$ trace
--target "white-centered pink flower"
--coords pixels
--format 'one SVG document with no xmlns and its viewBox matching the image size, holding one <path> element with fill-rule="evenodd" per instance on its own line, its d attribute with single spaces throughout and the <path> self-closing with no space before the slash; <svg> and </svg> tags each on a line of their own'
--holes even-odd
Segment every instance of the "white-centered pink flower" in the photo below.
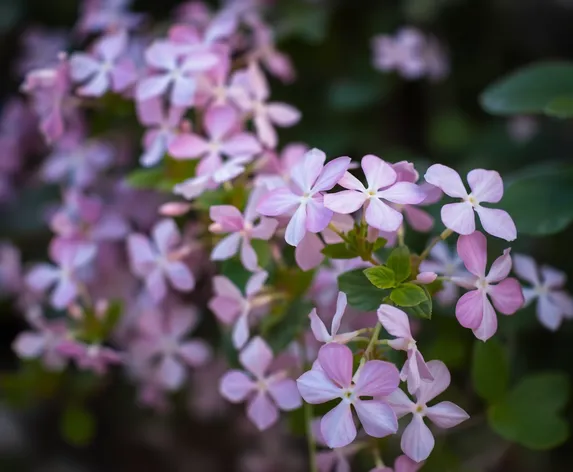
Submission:
<svg viewBox="0 0 573 472">
<path fill-rule="evenodd" d="M 495 334 L 497 327 L 497 317 L 494 308 L 503 314 L 508 315 L 513 314 L 524 305 L 524 299 L 520 283 L 514 278 L 508 278 L 512 265 L 510 249 L 506 249 L 502 256 L 498 257 L 491 266 L 490 270 L 486 275 L 487 253 L 487 243 L 486 238 L 481 232 L 477 232 L 459 237 L 457 245 L 458 253 L 471 275 L 464 277 L 453 277 L 452 280 L 459 285 L 472 290 L 463 295 L 458 301 L 456 307 L 456 316 L 461 325 L 472 330 L 478 339 L 485 341 Z"/>
<path fill-rule="evenodd" d="M 262 199 L 257 208 L 258 212 L 266 216 L 277 216 L 285 214 L 293 214 L 286 228 L 285 241 L 292 246 L 297 246 L 303 238 L 306 232 L 318 233 L 327 227 L 333 216 L 333 211 L 325 207 L 323 203 L 323 192 L 332 189 L 344 174 L 350 163 L 350 157 L 341 157 L 333 160 L 325 165 L 326 154 L 318 149 L 313 149 L 306 153 L 301 163 L 292 168 L 290 186 L 278 188 L 271 191 Z"/>
<path fill-rule="evenodd" d="M 347 298 L 345 292 L 339 292 L 337 299 L 335 314 L 332 319 L 331 330 L 329 333 L 323 321 L 318 316 L 316 308 L 314 308 L 309 315 L 311 325 L 311 329 L 315 337 L 319 342 L 326 343 L 334 342 L 343 344 L 347 343 L 357 336 L 360 332 L 354 331 L 346 333 L 338 333 L 340 327 L 341 321 L 347 306 Z"/>
<path fill-rule="evenodd" d="M 566 274 L 554 268 L 545 265 L 538 268 L 538 266 L 533 258 L 525 255 L 515 254 L 513 260 L 513 269 L 517 276 L 531 285 L 523 288 L 523 292 L 526 306 L 537 300 L 536 311 L 537 317 L 544 326 L 553 331 L 557 330 L 565 318 L 573 318 L 573 297 L 565 290 L 565 286 L 567 278 Z"/>
<path fill-rule="evenodd" d="M 498 172 L 484 169 L 474 169 L 468 173 L 467 179 L 472 193 L 468 193 L 458 173 L 449 167 L 439 164 L 435 164 L 428 169 L 425 176 L 427 182 L 439 188 L 450 197 L 462 199 L 462 202 L 444 205 L 441 210 L 442 221 L 446 227 L 462 235 L 468 235 L 476 231 L 474 211 L 478 214 L 484 230 L 491 235 L 510 241 L 516 240 L 517 231 L 513 220 L 506 211 L 482 206 L 481 203 L 497 203 L 502 199 L 504 191 L 502 179 Z"/>
<path fill-rule="evenodd" d="M 267 429 L 278 421 L 279 415 L 279 410 L 290 411 L 299 408 L 302 403 L 295 381 L 288 377 L 286 370 L 280 370 L 272 374 L 267 373 L 273 360 L 273 355 L 271 350 L 264 340 L 256 336 L 242 351 L 239 356 L 240 363 L 247 371 L 233 370 L 229 371 L 222 377 L 219 389 L 223 397 L 234 403 L 248 402 L 247 411 L 247 416 L 261 431 Z"/>
<path fill-rule="evenodd" d="M 397 432 L 398 425 L 395 413 L 383 399 L 366 399 L 362 397 L 385 397 L 395 391 L 399 383 L 399 373 L 395 366 L 388 362 L 377 360 L 367 361 L 353 376 L 353 353 L 347 346 L 335 343 L 330 343 L 321 347 L 318 356 L 318 360 L 313 369 L 300 376 L 297 381 L 298 388 L 304 400 L 311 404 L 320 404 L 341 398 L 341 402 L 321 419 L 321 433 L 327 445 L 332 448 L 344 447 L 351 443 L 358 433 L 353 418 L 351 406 L 354 408 L 366 433 L 374 437 L 384 437 Z"/>
<path fill-rule="evenodd" d="M 448 401 L 444 401 L 432 406 L 426 405 L 432 400 L 447 389 L 451 380 L 450 374 L 444 362 L 433 360 L 427 363 L 434 380 L 430 382 L 422 382 L 416 396 L 416 402 L 412 401 L 402 390 L 398 389 L 385 398 L 394 410 L 399 418 L 412 413 L 412 419 L 402 434 L 401 445 L 402 451 L 410 458 L 416 462 L 420 462 L 427 459 L 434 447 L 435 441 L 432 433 L 424 421 L 424 416 L 441 428 L 451 428 L 470 418 L 468 414 L 460 407 Z"/>
<path fill-rule="evenodd" d="M 426 198 L 426 194 L 416 185 L 410 182 L 397 182 L 398 175 L 390 165 L 375 155 L 366 155 L 360 162 L 368 183 L 368 187 L 364 186 L 358 179 L 347 171 L 338 183 L 347 190 L 324 196 L 324 205 L 329 209 L 337 213 L 347 214 L 356 212 L 364 205 L 366 222 L 372 227 L 384 231 L 394 232 L 401 226 L 403 219 L 402 214 L 387 204 L 384 200 L 399 204 L 419 204 Z"/>
<path fill-rule="evenodd" d="M 277 220 L 259 216 L 255 210 L 266 189 L 256 186 L 252 191 L 243 214 L 234 206 L 229 205 L 211 206 L 210 211 L 210 218 L 215 221 L 209 226 L 209 230 L 216 234 L 230 233 L 215 245 L 211 254 L 211 260 L 225 260 L 234 256 L 240 250 L 240 258 L 243 265 L 248 271 L 255 271 L 258 267 L 258 260 L 257 255 L 251 243 L 251 239 L 268 240 L 273 236 L 278 224 Z"/>
<path fill-rule="evenodd" d="M 411 395 L 417 392 L 420 387 L 421 383 L 434 380 L 422 355 L 418 350 L 416 342 L 411 333 L 410 324 L 407 314 L 403 311 L 393 306 L 386 304 L 381 304 L 377 311 L 378 319 L 386 331 L 397 339 L 388 341 L 388 345 L 394 349 L 399 350 L 407 351 L 407 359 L 400 373 L 400 377 L 402 381 L 407 381 L 408 390 Z"/>
<path fill-rule="evenodd" d="M 120 59 L 122 55 L 127 49 L 128 37 L 124 30 L 101 37 L 95 44 L 90 54 L 78 52 L 70 55 L 70 76 L 76 82 L 84 84 L 76 90 L 79 95 L 99 97 L 111 89 L 116 92 L 121 92 L 136 81 L 137 77 L 135 66 L 129 58 Z"/>
</svg>

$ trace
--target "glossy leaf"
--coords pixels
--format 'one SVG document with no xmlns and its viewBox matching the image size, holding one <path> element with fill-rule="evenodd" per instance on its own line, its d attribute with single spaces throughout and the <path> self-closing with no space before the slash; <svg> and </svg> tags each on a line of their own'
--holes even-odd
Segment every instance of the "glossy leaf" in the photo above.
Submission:
<svg viewBox="0 0 573 472">
<path fill-rule="evenodd" d="M 376 266 L 364 270 L 364 273 L 370 282 L 375 286 L 379 288 L 384 289 L 392 288 L 396 286 L 396 277 L 394 271 L 388 267 L 384 266 Z"/>
<path fill-rule="evenodd" d="M 429 299 L 428 292 L 418 285 L 407 283 L 405 283 L 391 291 L 390 298 L 395 304 L 401 307 L 413 307 L 421 304 Z"/>
<path fill-rule="evenodd" d="M 400 246 L 391 251 L 386 264 L 395 273 L 396 279 L 398 283 L 402 282 L 408 278 L 411 273 L 410 254 L 409 249 L 405 246 Z"/>
<path fill-rule="evenodd" d="M 356 269 L 340 275 L 338 278 L 339 289 L 347 294 L 348 303 L 355 308 L 365 311 L 374 311 L 382 304 L 385 297 L 389 294 L 388 290 L 380 289 L 372 285 L 364 273 L 362 269 Z"/>
</svg>

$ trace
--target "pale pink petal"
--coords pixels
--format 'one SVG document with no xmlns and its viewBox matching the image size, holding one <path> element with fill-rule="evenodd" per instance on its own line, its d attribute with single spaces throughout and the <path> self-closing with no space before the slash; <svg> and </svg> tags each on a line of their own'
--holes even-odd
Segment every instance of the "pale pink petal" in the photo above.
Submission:
<svg viewBox="0 0 573 472">
<path fill-rule="evenodd" d="M 38 264 L 32 268 L 32 270 L 26 275 L 26 284 L 33 290 L 40 292 L 45 290 L 55 283 L 58 279 L 60 273 L 59 269 L 52 265 L 46 264 Z"/>
<path fill-rule="evenodd" d="M 217 55 L 211 52 L 207 51 L 195 51 L 188 56 L 184 61 L 181 66 L 181 70 L 185 72 L 198 72 L 207 70 L 213 67 L 218 63 L 219 59 Z"/>
<path fill-rule="evenodd" d="M 297 246 L 303 238 L 306 232 L 307 218 L 307 212 L 306 205 L 300 205 L 290 220 L 287 226 L 285 234 L 285 241 L 292 246 Z"/>
<path fill-rule="evenodd" d="M 476 207 L 476 211 L 479 215 L 480 221 L 485 231 L 492 235 L 508 241 L 512 241 L 516 239 L 517 235 L 517 230 L 515 224 L 509 214 L 505 210 L 487 208 L 480 206 Z"/>
<path fill-rule="evenodd" d="M 468 194 L 458 173 L 454 170 L 446 166 L 439 164 L 435 164 L 429 167 L 424 177 L 427 182 L 441 189 L 445 193 L 451 197 L 464 198 L 468 196 Z"/>
<path fill-rule="evenodd" d="M 266 393 L 258 392 L 254 398 L 250 401 L 247 408 L 247 416 L 255 425 L 260 431 L 267 429 L 277 421 L 279 416 L 277 408 L 267 395 Z"/>
<path fill-rule="evenodd" d="M 371 191 L 375 191 L 384 187 L 386 187 L 396 182 L 397 175 L 393 168 L 387 163 L 378 157 L 373 155 L 367 155 L 362 158 L 361 165 L 368 183 L 368 189 Z"/>
<path fill-rule="evenodd" d="M 274 219 L 262 217 L 260 220 L 259 224 L 255 225 L 251 233 L 252 238 L 256 239 L 269 240 L 274 234 L 278 226 L 278 221 Z"/>
<path fill-rule="evenodd" d="M 268 392 L 279 408 L 285 411 L 290 411 L 299 408 L 302 404 L 301 397 L 294 380 L 289 378 L 274 382 L 269 382 L 268 387 Z"/>
<path fill-rule="evenodd" d="M 560 288 L 564 286 L 566 282 L 567 278 L 566 274 L 563 272 L 548 266 L 541 266 L 541 274 L 545 285 L 550 288 Z"/>
<path fill-rule="evenodd" d="M 414 230 L 421 232 L 429 232 L 432 228 L 434 224 L 434 218 L 428 213 L 416 207 L 407 205 L 403 207 L 403 212 L 407 221 Z"/>
<path fill-rule="evenodd" d="M 324 206 L 336 213 L 347 214 L 353 213 L 360 209 L 368 197 L 363 193 L 352 190 L 347 190 L 336 193 L 324 195 Z"/>
<path fill-rule="evenodd" d="M 314 148 L 305 153 L 298 165 L 292 168 L 291 173 L 291 178 L 303 192 L 309 193 L 313 187 L 323 171 L 326 158 L 325 153 L 318 149 Z"/>
<path fill-rule="evenodd" d="M 331 161 L 325 165 L 322 171 L 312 187 L 314 192 L 321 191 L 326 191 L 332 189 L 344 175 L 351 161 L 350 157 L 340 157 Z"/>
<path fill-rule="evenodd" d="M 185 376 L 185 369 L 183 365 L 172 356 L 166 356 L 161 360 L 156 373 L 158 382 L 163 386 L 170 390 L 177 390 L 183 383 Z"/>
<path fill-rule="evenodd" d="M 563 320 L 563 311 L 560 307 L 553 303 L 548 296 L 540 296 L 536 309 L 537 317 L 542 325 L 551 330 L 556 332 Z"/>
<path fill-rule="evenodd" d="M 243 296 L 239 289 L 226 277 L 222 276 L 213 276 L 213 289 L 216 294 L 225 296 L 240 303 L 243 299 Z"/>
<path fill-rule="evenodd" d="M 185 133 L 175 137 L 168 147 L 170 155 L 178 159 L 191 159 L 198 158 L 209 151 L 209 146 L 207 141 L 203 138 L 197 135 L 189 133 Z"/>
<path fill-rule="evenodd" d="M 424 200 L 425 194 L 418 185 L 407 182 L 398 182 L 386 189 L 377 192 L 377 196 L 392 202 L 400 204 L 419 204 Z"/>
<path fill-rule="evenodd" d="M 410 323 L 407 314 L 403 311 L 393 306 L 386 304 L 381 304 L 377 311 L 378 319 L 386 331 L 394 337 L 399 338 L 412 339 L 412 336 L 410 328 Z"/>
<path fill-rule="evenodd" d="M 261 291 L 268 277 L 268 273 L 262 269 L 261 271 L 254 273 L 249 279 L 246 284 L 245 292 L 248 297 L 251 297 Z"/>
<path fill-rule="evenodd" d="M 401 441 L 401 447 L 403 452 L 414 461 L 419 462 L 426 460 L 429 456 L 434 447 L 435 441 L 431 432 L 424 422 L 422 416 L 415 414 L 410 423 L 406 428 L 403 433 Z"/>
<path fill-rule="evenodd" d="M 204 365 L 212 357 L 212 352 L 208 344 L 203 341 L 197 340 L 191 340 L 193 341 L 188 341 L 181 345 L 178 351 L 179 356 L 191 367 L 198 367 Z"/>
<path fill-rule="evenodd" d="M 259 114 L 255 116 L 254 121 L 257 134 L 262 144 L 263 144 L 269 148 L 272 149 L 276 148 L 278 140 L 277 134 L 271 122 L 268 117 L 264 114 Z"/>
<path fill-rule="evenodd" d="M 366 220 L 369 225 L 382 231 L 392 232 L 397 230 L 402 223 L 403 219 L 402 214 L 376 198 L 370 198 L 365 214 Z"/>
<path fill-rule="evenodd" d="M 462 202 L 458 203 L 453 203 L 442 206 L 441 215 L 442 221 L 446 227 L 456 232 L 461 235 L 469 235 L 475 231 L 475 217 L 472 205 L 468 202 Z"/>
<path fill-rule="evenodd" d="M 243 371 L 233 370 L 226 373 L 221 379 L 219 385 L 219 391 L 224 398 L 231 402 L 236 403 L 243 402 L 255 388 L 255 384 Z"/>
<path fill-rule="evenodd" d="M 174 219 L 164 219 L 155 224 L 152 230 L 153 241 L 154 241 L 161 254 L 167 254 L 170 249 L 180 240 L 180 234 Z"/>
<path fill-rule="evenodd" d="M 398 388 L 400 380 L 397 368 L 392 364 L 388 362 L 377 360 L 372 360 L 366 362 L 362 368 L 357 373 L 354 377 L 356 395 L 361 396 L 384 396 L 389 395 Z"/>
<path fill-rule="evenodd" d="M 221 141 L 223 137 L 227 135 L 230 131 L 236 127 L 238 123 L 238 115 L 233 107 L 225 105 L 226 106 L 217 106 L 209 108 L 205 116 L 205 127 L 210 137 L 215 141 Z"/>
<path fill-rule="evenodd" d="M 58 283 L 55 288 L 51 296 L 51 303 L 55 308 L 62 309 L 69 305 L 76 297 L 78 294 L 78 289 L 76 283 L 68 278 L 62 278 Z"/>
<path fill-rule="evenodd" d="M 111 83 L 110 78 L 107 72 L 102 71 L 94 75 L 92 79 L 87 82 L 84 86 L 78 88 L 77 92 L 79 96 L 80 95 L 90 97 L 100 97 L 104 95 L 106 91 L 110 88 Z"/>
<path fill-rule="evenodd" d="M 550 298 L 553 303 L 561 308 L 564 314 L 568 317 L 573 316 L 573 298 L 568 292 L 562 291 L 556 291 L 554 290 L 549 293 Z"/>
<path fill-rule="evenodd" d="M 396 415 L 390 406 L 382 401 L 372 400 L 365 401 L 359 400 L 354 403 L 357 414 L 364 429 L 367 434 L 373 437 L 381 438 L 397 432 L 398 426 Z"/>
<path fill-rule="evenodd" d="M 237 133 L 222 143 L 221 148 L 222 152 L 230 156 L 253 156 L 261 152 L 262 148 L 257 139 L 249 133 Z"/>
<path fill-rule="evenodd" d="M 474 329 L 473 330 L 474 335 L 479 339 L 485 342 L 494 335 L 497 330 L 498 323 L 496 313 L 491 303 L 486 296 L 483 303 L 483 315 L 482 320 L 478 328 Z"/>
<path fill-rule="evenodd" d="M 218 224 L 215 232 L 237 232 L 243 230 L 244 224 L 243 216 L 239 210 L 235 207 L 230 205 L 218 205 L 210 207 L 209 212 L 210 218 Z"/>
<path fill-rule="evenodd" d="M 412 412 L 415 407 L 415 405 L 409 397 L 402 390 L 396 389 L 395 391 L 385 397 L 384 399 L 392 408 L 396 414 L 398 418 L 400 418 Z"/>
<path fill-rule="evenodd" d="M 331 338 L 331 336 L 328 331 L 322 320 L 318 316 L 316 309 L 313 309 L 309 315 L 311 327 L 313 334 L 317 341 L 324 343 L 329 342 Z"/>
<path fill-rule="evenodd" d="M 273 358 L 272 352 L 270 348 L 263 339 L 259 337 L 254 337 L 242 351 L 239 356 L 239 359 L 242 365 L 250 372 L 259 378 L 263 377 Z"/>
<path fill-rule="evenodd" d="M 145 50 L 145 58 L 146 62 L 155 68 L 160 69 L 165 69 L 170 70 L 176 68 L 176 53 L 173 47 L 170 43 L 163 41 L 157 41 Z"/>
<path fill-rule="evenodd" d="M 505 249 L 502 256 L 498 257 L 494 262 L 491 267 L 486 279 L 489 283 L 496 283 L 506 278 L 511 270 L 512 266 L 512 259 L 510 255 L 510 249 Z"/>
<path fill-rule="evenodd" d="M 255 271 L 258 267 L 258 258 L 256 253 L 253 247 L 248 239 L 243 239 L 243 242 L 241 246 L 240 257 L 241 262 L 246 269 L 250 271 Z"/>
<path fill-rule="evenodd" d="M 521 286 L 517 280 L 513 278 L 506 278 L 496 285 L 489 286 L 489 293 L 496 309 L 500 312 L 507 315 L 513 314 L 524 305 L 524 298 Z"/>
<path fill-rule="evenodd" d="M 323 416 L 321 423 L 321 432 L 327 446 L 331 448 L 338 448 L 346 446 L 352 442 L 355 438 L 357 433 L 349 403 L 341 402 L 333 409 Z"/>
<path fill-rule="evenodd" d="M 170 76 L 166 74 L 162 75 L 157 75 L 145 78 L 139 81 L 137 85 L 135 94 L 138 101 L 145 101 L 163 94 L 167 89 L 172 80 Z"/>
<path fill-rule="evenodd" d="M 174 82 L 171 90 L 170 99 L 172 105 L 177 106 L 185 107 L 190 105 L 194 96 L 197 87 L 197 83 L 195 79 L 190 78 L 182 76 L 179 76 Z"/>
<path fill-rule="evenodd" d="M 469 235 L 463 235 L 458 238 L 457 247 L 458 254 L 469 272 L 479 277 L 485 277 L 485 272 L 487 260 L 487 241 L 485 236 L 480 232 L 476 231 Z"/>
<path fill-rule="evenodd" d="M 469 415 L 460 407 L 448 401 L 444 401 L 426 409 L 426 416 L 435 424 L 441 428 L 451 428 L 456 426 L 465 420 L 469 419 Z"/>
<path fill-rule="evenodd" d="M 165 135 L 157 133 L 149 146 L 146 147 L 145 152 L 141 155 L 140 160 L 141 165 L 145 167 L 150 167 L 155 165 L 162 160 L 167 149 L 167 140 Z"/>
<path fill-rule="evenodd" d="M 19 357 L 26 359 L 38 358 L 44 351 L 46 344 L 46 339 L 43 334 L 31 332 L 24 332 L 19 334 L 12 344 L 13 349 Z"/>
<path fill-rule="evenodd" d="M 331 325 L 331 333 L 333 336 L 337 334 L 340 328 L 340 323 L 346 309 L 347 303 L 347 295 L 343 292 L 339 292 L 337 298 L 336 309 Z"/>
<path fill-rule="evenodd" d="M 283 127 L 288 127 L 292 126 L 300 120 L 301 116 L 301 112 L 292 106 L 282 103 L 278 103 L 269 103 L 266 108 L 267 114 L 271 121 L 277 125 Z"/>
<path fill-rule="evenodd" d="M 498 203 L 504 195 L 503 182 L 498 172 L 481 169 L 474 169 L 467 174 L 467 179 L 473 195 L 478 202 Z"/>
<path fill-rule="evenodd" d="M 306 206 L 306 229 L 314 234 L 324 230 L 328 225 L 332 219 L 333 213 L 332 211 L 324 207 L 322 200 L 316 196 L 309 200 Z"/>
<path fill-rule="evenodd" d="M 132 60 L 126 58 L 118 61 L 113 69 L 110 71 L 113 91 L 118 92 L 122 92 L 136 82 L 139 76 L 136 66 Z"/>
<path fill-rule="evenodd" d="M 101 67 L 100 63 L 90 55 L 82 53 L 75 53 L 70 56 L 69 63 L 70 68 L 69 69 L 71 78 L 75 81 L 82 82 L 97 73 Z"/>
<path fill-rule="evenodd" d="M 354 176 L 348 172 L 345 172 L 343 176 L 339 181 L 338 184 L 343 187 L 351 190 L 355 190 L 361 192 L 367 192 L 366 187 Z"/>
<path fill-rule="evenodd" d="M 180 291 L 189 291 L 193 289 L 195 285 L 195 281 L 192 273 L 188 267 L 184 263 L 177 261 L 169 262 L 165 267 L 166 274 L 173 287 Z"/>
<path fill-rule="evenodd" d="M 438 275 L 434 272 L 420 272 L 416 277 L 416 281 L 423 284 L 430 284 L 436 280 Z"/>
<path fill-rule="evenodd" d="M 233 346 L 237 349 L 241 349 L 245 345 L 249 338 L 250 334 L 248 313 L 244 313 L 237 319 L 233 327 L 232 332 L 232 338 Z"/>
<path fill-rule="evenodd" d="M 147 291 L 151 296 L 155 302 L 160 302 L 164 298 L 167 293 L 167 288 L 165 279 L 164 275 L 162 271 L 158 266 L 145 276 L 145 286 Z"/>
<path fill-rule="evenodd" d="M 291 192 L 288 188 L 283 187 L 271 191 L 261 199 L 260 203 L 257 206 L 257 211 L 263 215 L 268 216 L 277 216 L 292 212 L 300 203 L 300 197 Z"/>
<path fill-rule="evenodd" d="M 456 317 L 461 325 L 467 328 L 474 329 L 478 328 L 482 321 L 483 315 L 484 304 L 486 300 L 486 294 L 478 290 L 473 290 L 463 295 L 458 301 L 456 305 Z"/>
<path fill-rule="evenodd" d="M 225 260 L 230 258 L 234 256 L 238 251 L 240 242 L 242 238 L 240 233 L 234 233 L 225 237 L 220 241 L 216 244 L 211 253 L 211 260 Z"/>
<path fill-rule="evenodd" d="M 250 84 L 251 90 L 256 99 L 261 101 L 267 99 L 270 94 L 266 78 L 265 78 L 264 74 L 256 62 L 252 61 L 249 65 L 248 72 L 248 79 Z"/>
<path fill-rule="evenodd" d="M 394 466 L 394 472 L 417 472 L 421 468 L 423 464 L 415 462 L 408 457 L 404 455 L 397 457 Z"/>
<path fill-rule="evenodd" d="M 334 343 L 330 343 L 321 347 L 318 354 L 318 360 L 325 373 L 340 387 L 349 387 L 352 379 L 353 365 L 353 357 L 352 352 L 347 346 Z"/>
<path fill-rule="evenodd" d="M 329 377 L 321 370 L 316 370 L 314 369 L 306 372 L 297 379 L 297 386 L 301 395 L 306 402 L 313 404 L 325 403 L 341 396 L 341 389 L 333 383 Z"/>
<path fill-rule="evenodd" d="M 430 401 L 445 391 L 450 384 L 451 378 L 449 371 L 444 363 L 438 360 L 432 360 L 427 363 L 428 369 L 435 380 L 428 382 L 422 382 L 419 390 L 417 394 L 417 398 L 419 403 L 427 404 Z"/>
<path fill-rule="evenodd" d="M 307 232 L 299 244 L 295 247 L 295 259 L 298 265 L 303 271 L 307 271 L 316 267 L 321 264 L 324 259 L 324 256 L 321 252 L 324 247 L 324 244 L 316 234 Z"/>
</svg>

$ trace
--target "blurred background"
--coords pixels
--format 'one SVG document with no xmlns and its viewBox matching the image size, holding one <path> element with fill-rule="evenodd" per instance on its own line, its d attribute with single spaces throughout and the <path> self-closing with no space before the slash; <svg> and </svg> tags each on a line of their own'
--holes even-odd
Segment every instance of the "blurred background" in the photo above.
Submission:
<svg viewBox="0 0 573 472">
<path fill-rule="evenodd" d="M 303 118 L 297 126 L 280 132 L 281 142 L 301 141 L 325 150 L 329 156 L 349 155 L 356 159 L 370 152 L 390 161 L 412 160 L 422 169 L 430 163 L 439 162 L 455 167 L 462 174 L 475 167 L 499 170 L 507 183 L 573 166 L 573 128 L 570 122 L 544 117 L 495 118 L 481 109 L 478 97 L 490 83 L 519 67 L 538 60 L 573 58 L 573 0 L 478 0 L 326 1 L 276 0 L 273 11 L 280 50 L 290 55 L 298 75 L 291 85 L 272 81 L 274 97 L 300 108 Z M 25 325 L 11 298 L 3 299 L 0 306 L 0 468 L 2 472 L 261 471 L 305 471 L 304 442 L 277 427 L 267 434 L 258 436 L 249 424 L 237 427 L 237 417 L 219 414 L 226 406 L 216 398 L 214 372 L 197 372 L 196 383 L 213 386 L 210 394 L 186 390 L 174 396 L 172 409 L 162 415 L 137 406 L 134 389 L 121 376 L 109 376 L 95 388 L 88 374 L 63 382 L 29 366 L 24 370 L 11 350 L 11 343 Z M 476 416 L 453 438 L 454 448 L 438 448 L 423 471 L 570 471 L 573 460 L 571 441 L 551 451 L 535 451 L 503 441 L 484 426 L 484 417 Z M 17 72 L 19 60 L 25 52 L 24 36 L 35 28 L 68 32 L 77 20 L 79 0 L 0 0 L 0 105 L 19 90 L 21 75 Z M 528 372 L 557 370 L 573 377 L 573 322 L 566 322 L 556 334 L 541 328 L 530 307 L 509 320 L 501 320 L 500 338 L 508 347 L 511 364 L 511 384 Z M 392 34 L 408 24 L 436 37 L 446 52 L 450 69 L 443 80 L 406 80 L 395 73 L 378 72 L 373 66 L 372 39 L 377 34 Z M 12 240 L 22 248 L 25 260 L 41 259 L 50 234 L 39 208 L 57 194 L 51 189 L 36 188 L 30 193 L 18 193 L 10 202 L 0 203 L 0 239 Z M 440 334 L 422 344 L 431 358 L 440 358 L 449 366 L 458 382 L 457 399 L 466 396 L 474 340 L 470 333 L 457 329 L 450 312 L 435 318 Z M 514 251 L 532 254 L 536 259 L 573 275 L 573 229 L 566 220 L 555 230 L 530 230 L 512 245 Z M 571 203 L 572 186 L 566 182 L 563 188 L 552 187 L 531 201 L 508 201 L 506 207 L 521 225 Z M 171 21 L 176 0 L 135 0 L 132 9 L 145 13 L 157 23 Z M 89 389 L 89 416 L 68 406 L 77 389 Z M 489 249 L 493 255 L 506 247 L 497 239 Z M 570 403 L 564 415 L 570 426 L 573 421 L 573 407 Z M 413 247 L 422 248 L 425 239 L 413 239 Z M 32 160 L 26 164 L 32 168 L 38 163 Z"/>
</svg>

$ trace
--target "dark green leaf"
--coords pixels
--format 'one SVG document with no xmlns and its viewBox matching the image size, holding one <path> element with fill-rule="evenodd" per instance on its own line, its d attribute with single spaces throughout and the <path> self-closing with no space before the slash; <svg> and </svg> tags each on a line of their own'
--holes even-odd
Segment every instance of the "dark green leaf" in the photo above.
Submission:
<svg viewBox="0 0 573 472">
<path fill-rule="evenodd" d="M 414 307 L 430 299 L 427 293 L 421 286 L 410 283 L 405 283 L 391 291 L 390 298 L 395 304 L 401 307 Z"/>
<path fill-rule="evenodd" d="M 475 341 L 474 343 L 472 369 L 472 379 L 475 391 L 485 400 L 489 403 L 493 403 L 502 400 L 508 390 L 509 374 L 509 369 L 508 360 L 505 352 L 500 343 L 495 339 L 491 339 L 487 342 Z"/>
<path fill-rule="evenodd" d="M 298 338 L 299 335 L 304 332 L 308 325 L 308 315 L 312 309 L 312 305 L 309 302 L 301 300 L 295 300 L 289 304 L 279 320 L 263 335 L 275 353 L 281 352 L 293 341 Z"/>
<path fill-rule="evenodd" d="M 166 190 L 165 177 L 165 169 L 162 167 L 157 167 L 155 168 L 143 168 L 132 171 L 127 177 L 126 181 L 129 186 L 136 189 L 147 190 L 145 189 L 154 190 L 163 190 L 168 191 L 172 190 L 172 186 Z"/>
<path fill-rule="evenodd" d="M 558 415 L 567 403 L 570 385 L 567 375 L 558 373 L 542 373 L 532 375 L 524 379 L 501 401 L 490 407 L 488 411 L 488 417 L 489 423 L 493 430 L 506 439 L 516 442 L 532 449 L 549 449 L 557 446 L 565 442 L 569 434 L 567 422 Z"/>
<path fill-rule="evenodd" d="M 547 115 L 559 118 L 569 118 L 573 117 L 573 96 L 562 96 L 554 99 L 550 101 L 544 110 Z"/>
<path fill-rule="evenodd" d="M 60 428 L 62 434 L 65 440 L 69 443 L 76 446 L 86 446 L 91 440 L 95 432 L 95 420 L 92 414 L 84 408 L 77 406 L 70 406 L 65 410 L 61 419 Z"/>
<path fill-rule="evenodd" d="M 351 250 L 347 247 L 346 243 L 340 243 L 336 244 L 326 245 L 321 251 L 324 255 L 333 259 L 349 259 L 357 257 L 357 253 Z"/>
<path fill-rule="evenodd" d="M 386 263 L 387 266 L 394 271 L 396 277 L 396 281 L 399 283 L 404 281 L 409 277 L 411 273 L 410 254 L 409 249 L 405 246 L 397 246 L 390 254 Z"/>
<path fill-rule="evenodd" d="M 375 286 L 379 288 L 384 289 L 392 288 L 396 286 L 396 278 L 393 270 L 388 267 L 384 266 L 376 266 L 364 270 L 364 273 L 370 282 Z"/>
<path fill-rule="evenodd" d="M 414 306 L 403 306 L 402 310 L 411 315 L 419 318 L 430 319 L 432 318 L 433 304 L 432 298 L 430 294 L 425 286 L 420 286 L 425 293 L 426 299 L 419 304 Z"/>
<path fill-rule="evenodd" d="M 338 278 L 339 289 L 347 294 L 348 303 L 352 306 L 360 310 L 367 311 L 374 311 L 382 304 L 385 297 L 389 294 L 388 290 L 379 289 L 371 284 L 362 269 L 357 269 L 341 274 Z"/>
<path fill-rule="evenodd" d="M 547 62 L 532 64 L 501 79 L 488 87 L 480 97 L 481 104 L 485 110 L 493 114 L 501 115 L 522 114 L 543 113 L 548 105 L 555 99 L 562 96 L 573 96 L 573 64 L 566 62 Z"/>
</svg>

